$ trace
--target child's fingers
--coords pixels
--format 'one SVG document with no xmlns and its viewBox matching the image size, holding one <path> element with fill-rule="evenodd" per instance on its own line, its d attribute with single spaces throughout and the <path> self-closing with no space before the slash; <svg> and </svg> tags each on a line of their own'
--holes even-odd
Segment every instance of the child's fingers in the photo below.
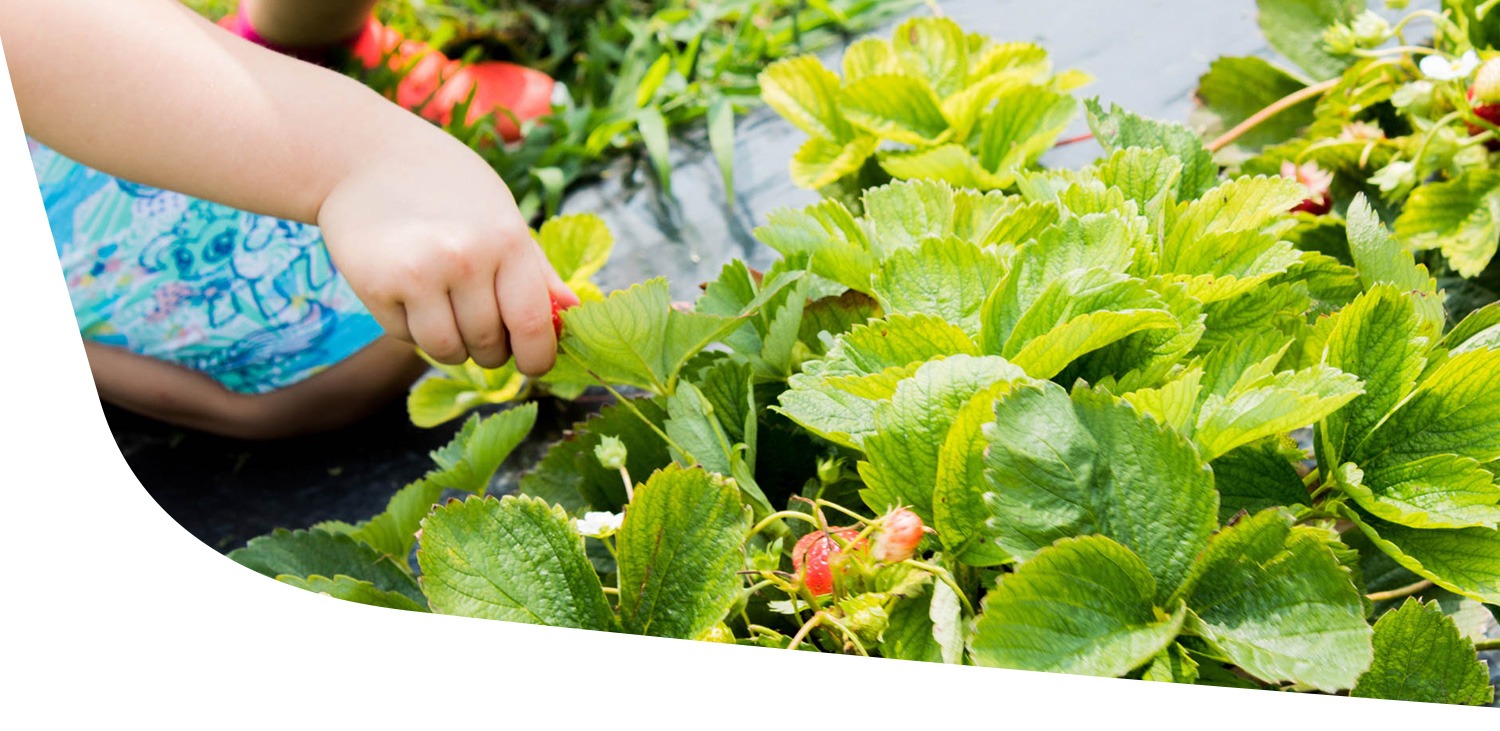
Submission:
<svg viewBox="0 0 1500 731">
<path fill-rule="evenodd" d="M 521 257 L 504 267 L 497 277 L 496 286 L 504 322 L 510 334 L 510 344 L 518 371 L 530 376 L 539 376 L 547 372 L 555 364 L 556 340 L 552 325 L 548 281 L 538 261 L 540 257 Z"/>
<path fill-rule="evenodd" d="M 395 339 L 408 343 L 415 343 L 407 323 L 407 310 L 402 304 L 394 303 L 384 307 L 372 300 L 367 305 L 368 310 L 382 328 L 385 334 Z"/>
<path fill-rule="evenodd" d="M 499 305 L 492 285 L 493 277 L 488 275 L 478 282 L 467 283 L 459 289 L 450 292 L 450 298 L 456 319 L 456 326 L 468 355 L 477 364 L 486 368 L 498 368 L 504 365 L 510 356 L 505 329 L 501 319 Z"/>
<path fill-rule="evenodd" d="M 457 327 L 452 305 L 446 292 L 439 291 L 420 299 L 406 303 L 407 323 L 414 343 L 435 360 L 441 363 L 452 365 L 462 364 L 469 356 Z"/>
<path fill-rule="evenodd" d="M 558 303 L 561 309 L 568 309 L 580 304 L 580 298 L 571 288 L 556 272 L 550 265 L 544 264 L 544 268 L 548 283 L 548 288 L 552 296 Z"/>
</svg>

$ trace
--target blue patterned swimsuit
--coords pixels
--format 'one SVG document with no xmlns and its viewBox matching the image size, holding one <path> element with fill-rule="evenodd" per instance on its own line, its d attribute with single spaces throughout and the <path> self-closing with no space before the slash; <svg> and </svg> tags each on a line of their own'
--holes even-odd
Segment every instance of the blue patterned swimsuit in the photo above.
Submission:
<svg viewBox="0 0 1500 731">
<path fill-rule="evenodd" d="M 334 268 L 316 227 L 245 212 L 181 194 L 130 183 L 89 168 L 29 140 L 34 169 L 83 337 L 208 374 L 232 392 L 266 393 L 301 381 L 373 343 L 384 332 Z"/>
</svg>

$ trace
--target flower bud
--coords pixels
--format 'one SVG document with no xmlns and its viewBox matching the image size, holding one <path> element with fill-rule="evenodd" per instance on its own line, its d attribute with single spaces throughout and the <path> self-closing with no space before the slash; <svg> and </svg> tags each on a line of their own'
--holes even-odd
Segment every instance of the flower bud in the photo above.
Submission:
<svg viewBox="0 0 1500 731">
<path fill-rule="evenodd" d="M 601 442 L 594 450 L 594 454 L 602 466 L 611 470 L 619 470 L 625 466 L 628 455 L 627 449 L 621 440 L 615 437 L 606 435 L 602 437 Z"/>
<path fill-rule="evenodd" d="M 1349 55 L 1358 47 L 1353 29 L 1342 23 L 1336 23 L 1323 30 L 1322 41 L 1329 52 L 1335 55 Z"/>
</svg>

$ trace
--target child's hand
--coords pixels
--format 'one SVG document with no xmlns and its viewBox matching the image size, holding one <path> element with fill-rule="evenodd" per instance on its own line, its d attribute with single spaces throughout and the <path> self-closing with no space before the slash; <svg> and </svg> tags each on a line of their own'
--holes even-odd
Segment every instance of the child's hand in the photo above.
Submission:
<svg viewBox="0 0 1500 731">
<path fill-rule="evenodd" d="M 268 51 L 219 28 L 173 0 L 0 0 L 0 27 L 6 28 L 5 53 L 28 133 L 67 156 L 118 177 L 211 200 L 253 212 L 320 225 L 335 264 L 389 335 L 415 343 L 439 362 L 458 363 L 469 357 L 482 366 L 501 367 L 513 352 L 520 372 L 536 376 L 553 366 L 556 350 L 548 292 L 566 307 L 578 302 L 535 246 L 507 188 L 488 165 L 456 139 L 348 77 Z"/>
<path fill-rule="evenodd" d="M 479 157 L 452 138 L 429 127 L 434 134 L 416 134 L 374 155 L 350 172 L 328 193 L 317 218 L 335 264 L 389 335 L 414 343 L 440 363 L 456 364 L 470 358 L 483 367 L 500 368 L 513 353 L 519 371 L 536 376 L 552 368 L 557 354 L 551 303 L 554 297 L 564 309 L 579 302 L 575 294 L 562 282 L 531 237 L 506 185 Z"/>
</svg>

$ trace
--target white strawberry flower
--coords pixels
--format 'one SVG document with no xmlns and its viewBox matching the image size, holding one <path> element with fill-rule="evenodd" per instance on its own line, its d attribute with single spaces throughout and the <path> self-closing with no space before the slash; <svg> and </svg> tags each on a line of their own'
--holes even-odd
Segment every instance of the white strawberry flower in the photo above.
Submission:
<svg viewBox="0 0 1500 731">
<path fill-rule="evenodd" d="M 582 535 L 602 539 L 610 536 L 619 530 L 623 522 L 623 515 L 609 512 L 588 512 L 581 518 L 575 519 L 575 529 Z"/>
<path fill-rule="evenodd" d="M 1474 72 L 1480 62 L 1476 52 L 1471 49 L 1454 61 L 1437 54 L 1426 55 L 1419 63 L 1419 67 L 1423 74 L 1429 78 L 1441 81 L 1449 81 L 1465 78 Z"/>
</svg>

